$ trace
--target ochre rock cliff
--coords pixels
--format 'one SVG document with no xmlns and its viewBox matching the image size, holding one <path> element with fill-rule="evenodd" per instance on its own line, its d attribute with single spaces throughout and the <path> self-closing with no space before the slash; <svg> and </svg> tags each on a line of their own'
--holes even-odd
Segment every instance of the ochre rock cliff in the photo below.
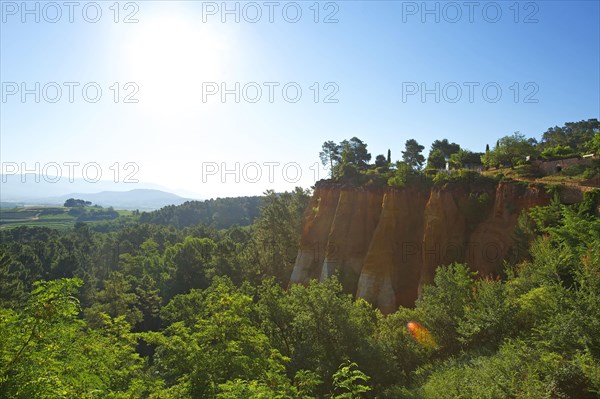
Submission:
<svg viewBox="0 0 600 399">
<path fill-rule="evenodd" d="M 400 306 L 412 306 L 419 295 L 420 287 L 432 282 L 436 267 L 454 262 L 465 262 L 482 276 L 493 275 L 499 272 L 503 261 L 508 255 L 514 244 L 513 234 L 520 211 L 530 207 L 548 204 L 549 197 L 543 188 L 535 185 L 526 186 L 517 182 L 501 182 L 496 185 L 470 185 L 450 184 L 432 188 L 417 186 L 398 189 L 392 188 L 378 189 L 347 186 L 319 181 L 315 187 L 313 198 L 305 213 L 303 230 L 295 266 L 291 278 L 291 283 L 306 283 L 311 279 L 324 279 L 334 274 L 338 275 L 345 290 L 374 304 L 385 313 L 393 312 Z"/>
</svg>

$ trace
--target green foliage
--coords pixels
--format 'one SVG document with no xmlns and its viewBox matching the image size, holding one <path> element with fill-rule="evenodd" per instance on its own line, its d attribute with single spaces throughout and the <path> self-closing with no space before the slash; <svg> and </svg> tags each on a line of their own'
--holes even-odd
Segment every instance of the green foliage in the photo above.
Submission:
<svg viewBox="0 0 600 399">
<path fill-rule="evenodd" d="M 332 179 L 334 176 L 334 172 L 337 165 L 341 159 L 341 146 L 332 141 L 326 141 L 322 146 L 322 150 L 319 154 L 320 159 L 325 167 L 329 167 Z"/>
<path fill-rule="evenodd" d="M 391 187 L 401 188 L 410 185 L 426 185 L 430 184 L 430 180 L 428 176 L 410 167 L 407 163 L 398 161 L 395 170 L 391 174 L 387 181 L 387 185 Z"/>
<path fill-rule="evenodd" d="M 333 397 L 336 399 L 358 399 L 362 397 L 361 393 L 365 393 L 371 390 L 371 387 L 363 384 L 368 382 L 370 378 L 357 368 L 357 364 L 349 361 L 341 364 L 338 370 L 333 376 L 333 384 L 336 391 L 341 392 Z"/>
<path fill-rule="evenodd" d="M 596 154 L 600 154 L 600 131 L 596 131 L 592 138 L 587 142 L 586 142 L 585 146 L 588 152 Z"/>
<path fill-rule="evenodd" d="M 134 353 L 135 341 L 129 333 L 129 326 L 118 319 L 105 318 L 106 322 L 101 330 L 88 330 L 84 322 L 76 318 L 79 311 L 79 303 L 74 295 L 83 282 L 76 278 L 36 283 L 23 309 L 17 311 L 4 309 L 0 311 L 0 395 L 6 398 L 68 398 L 79 397 L 142 398 L 150 381 L 140 372 L 144 362 Z"/>
<path fill-rule="evenodd" d="M 150 223 L 174 226 L 180 228 L 202 224 L 210 224 L 217 228 L 227 228 L 234 225 L 246 226 L 252 224 L 259 214 L 259 209 L 262 202 L 262 197 L 238 197 L 236 198 L 220 198 L 201 201 L 189 201 L 177 206 L 171 205 L 152 212 L 142 212 L 139 219 L 140 223 Z"/>
<path fill-rule="evenodd" d="M 64 206 L 67 207 L 81 207 L 90 206 L 93 204 L 89 201 L 86 201 L 81 199 L 77 199 L 72 198 L 65 200 Z"/>
<path fill-rule="evenodd" d="M 481 162 L 487 167 L 509 166 L 513 168 L 517 165 L 524 164 L 527 156 L 531 156 L 535 155 L 535 150 L 530 141 L 527 140 L 524 135 L 516 131 L 512 136 L 505 136 L 498 140 L 496 147 L 492 150 L 480 156 Z"/>
<path fill-rule="evenodd" d="M 387 169 L 389 163 L 386 158 L 383 154 L 381 154 L 376 156 L 375 165 L 378 168 Z"/>
<path fill-rule="evenodd" d="M 556 126 L 543 133 L 542 138 L 541 147 L 545 149 L 558 146 L 568 147 L 578 152 L 595 149 L 594 144 L 600 128 L 600 122 L 596 119 L 588 119 L 587 121 L 583 120 L 578 122 L 567 122 L 561 127 Z"/>
<path fill-rule="evenodd" d="M 539 178 L 544 176 L 544 172 L 534 163 L 532 164 L 528 164 L 522 165 L 515 167 L 514 172 L 514 176 L 520 177 L 528 179 L 534 179 Z"/>
<path fill-rule="evenodd" d="M 438 169 L 445 168 L 446 159 L 450 158 L 455 153 L 459 152 L 460 148 L 458 144 L 454 143 L 450 143 L 446 138 L 442 140 L 436 140 L 432 143 L 427 161 L 427 168 Z"/>
<path fill-rule="evenodd" d="M 356 185 L 361 185 L 363 181 L 362 176 L 358 168 L 355 164 L 351 163 L 346 163 L 342 164 L 341 169 L 338 175 L 340 180 L 349 183 Z"/>
<path fill-rule="evenodd" d="M 466 150 L 461 149 L 456 153 L 452 154 L 449 159 L 450 166 L 455 169 L 466 168 L 471 168 L 476 167 L 482 165 L 481 157 L 485 154 L 481 153 L 476 153 Z"/>
<path fill-rule="evenodd" d="M 431 329 L 442 352 L 448 354 L 456 352 L 460 346 L 458 328 L 460 320 L 464 315 L 466 306 L 471 302 L 474 285 L 474 274 L 463 264 L 453 264 L 448 266 L 438 268 L 434 280 L 434 285 L 424 287 L 422 297 L 417 301 L 416 305 L 420 318 L 427 327 Z"/>
<path fill-rule="evenodd" d="M 157 345 L 155 366 L 156 372 L 165 375 L 173 386 L 179 385 L 181 390 L 193 397 L 214 397 L 222 389 L 226 392 L 235 388 L 230 385 L 220 386 L 228 381 L 243 380 L 254 380 L 265 383 L 276 377 L 285 380 L 283 375 L 284 365 L 287 361 L 278 351 L 271 349 L 267 336 L 259 329 L 252 316 L 254 308 L 252 298 L 240 289 L 235 287 L 229 279 L 215 278 L 213 284 L 201 294 L 201 302 L 195 313 L 186 312 L 193 320 L 176 320 L 161 334 L 149 334 L 145 337 L 150 343 Z M 187 295 L 197 295 L 195 292 Z"/>
<path fill-rule="evenodd" d="M 5 398 L 303 398 L 367 397 L 390 398 L 500 398 L 561 397 L 596 398 L 600 392 L 600 222 L 597 213 L 599 190 L 588 191 L 580 205 L 564 206 L 556 199 L 547 206 L 534 208 L 521 215 L 518 235 L 520 256 L 506 265 L 499 278 L 483 278 L 471 272 L 470 265 L 453 264 L 437 268 L 433 285 L 423 287 L 415 308 L 402 308 L 385 316 L 366 302 L 347 294 L 336 277 L 304 285 L 288 285 L 304 217 L 314 218 L 306 191 L 298 189 L 291 193 L 264 193 L 260 215 L 253 225 L 219 230 L 205 224 L 185 227 L 135 222 L 100 230 L 82 223 L 66 231 L 23 227 L 0 230 L 0 397 Z M 437 183 L 464 184 L 469 196 L 458 204 L 467 217 L 467 227 L 486 216 L 491 207 L 492 180 L 466 170 L 440 174 Z M 387 179 L 398 185 L 429 181 L 401 162 L 394 171 L 355 167 L 362 179 L 376 185 Z M 418 322 L 432 337 L 433 345 L 423 344 L 406 325 Z"/>
<path fill-rule="evenodd" d="M 382 188 L 388 185 L 389 176 L 394 173 L 387 167 L 380 167 L 373 169 L 366 170 L 363 174 L 365 182 L 363 186 L 367 187 Z"/>
<path fill-rule="evenodd" d="M 456 329 L 459 336 L 458 341 L 466 348 L 471 348 L 480 351 L 495 351 L 502 340 L 514 334 L 513 321 L 515 308 L 507 298 L 504 284 L 500 281 L 488 279 L 477 280 L 473 288 L 471 299 L 465 306 L 464 315 L 457 323 Z"/>
<path fill-rule="evenodd" d="M 115 318 L 122 316 L 132 327 L 142 321 L 142 314 L 139 308 L 139 298 L 133 291 L 130 283 L 122 273 L 113 271 L 105 282 L 105 288 L 97 293 L 95 299 L 95 303 L 89 308 L 85 310 L 85 314 L 86 318 L 90 324 L 97 325 L 101 324 L 105 315 Z"/>
<path fill-rule="evenodd" d="M 119 213 L 110 207 L 106 209 L 100 208 L 95 208 L 87 209 L 82 212 L 78 214 L 77 221 L 80 222 L 90 221 L 109 220 L 113 220 L 119 217 Z"/>
<path fill-rule="evenodd" d="M 429 153 L 427 160 L 427 168 L 435 170 L 442 169 L 446 167 L 446 159 L 444 153 L 439 149 L 432 149 Z"/>
<path fill-rule="evenodd" d="M 341 149 L 342 164 L 352 164 L 360 168 L 367 166 L 367 165 L 371 158 L 371 154 L 367 150 L 367 144 L 355 136 L 348 141 L 345 140 L 340 143 Z"/>
<path fill-rule="evenodd" d="M 544 159 L 557 159 L 568 158 L 573 157 L 579 155 L 577 151 L 573 148 L 567 145 L 557 145 L 553 147 L 546 147 L 541 153 L 541 157 Z"/>
<path fill-rule="evenodd" d="M 582 202 L 578 205 L 579 210 L 578 210 L 580 214 L 586 215 L 593 216 L 598 214 L 598 208 L 600 205 L 600 189 L 594 189 L 589 191 L 584 192 Z"/>
<path fill-rule="evenodd" d="M 309 192 L 297 187 L 293 192 L 278 194 L 270 190 L 265 193 L 265 199 L 260 216 L 254 225 L 252 240 L 243 255 L 248 261 L 248 278 L 257 283 L 266 276 L 274 276 L 281 285 L 287 285 L 297 254 L 298 242 L 302 226 L 304 211 L 307 207 L 310 199 Z"/>
<path fill-rule="evenodd" d="M 497 354 L 489 357 L 485 356 L 477 357 L 466 363 L 447 362 L 442 369 L 433 373 L 423 387 L 423 397 L 428 398 L 505 398 L 509 397 L 520 398 L 581 397 L 593 397 L 584 391 L 579 390 L 577 385 L 583 382 L 581 377 L 579 368 L 559 353 L 544 350 L 533 347 L 526 342 L 519 340 L 505 343 Z M 566 386 L 570 384 L 575 387 Z"/>
<path fill-rule="evenodd" d="M 466 208 L 463 212 L 464 212 L 466 220 L 471 226 L 475 226 L 479 224 L 489 213 L 493 204 L 491 196 L 486 192 L 471 192 L 468 196 L 468 200 Z"/>
<path fill-rule="evenodd" d="M 425 161 L 425 157 L 421 154 L 425 146 L 420 145 L 417 141 L 413 139 L 408 139 L 405 144 L 405 149 L 402 153 L 402 158 L 404 163 L 414 170 L 419 170 L 422 166 Z"/>
<path fill-rule="evenodd" d="M 489 177 L 482 175 L 475 171 L 467 169 L 458 169 L 460 170 L 441 171 L 437 172 L 433 178 L 433 184 L 440 186 L 449 183 L 465 184 L 469 185 L 474 184 L 491 184 L 496 182 L 496 178 Z"/>
</svg>

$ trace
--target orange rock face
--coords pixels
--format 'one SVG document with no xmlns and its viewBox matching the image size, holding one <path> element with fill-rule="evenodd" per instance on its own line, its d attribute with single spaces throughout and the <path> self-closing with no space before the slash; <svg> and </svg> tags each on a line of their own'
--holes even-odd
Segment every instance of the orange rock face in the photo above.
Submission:
<svg viewBox="0 0 600 399">
<path fill-rule="evenodd" d="M 495 187 L 486 186 L 465 188 L 459 185 L 428 188 L 409 187 L 401 189 L 372 189 L 348 187 L 330 183 L 318 183 L 310 204 L 305 213 L 303 231 L 291 282 L 305 284 L 311 279 L 324 279 L 334 274 L 338 276 L 345 290 L 374 304 L 384 313 L 391 313 L 401 306 L 413 306 L 422 285 L 432 283 L 436 267 L 454 262 L 464 262 L 481 275 L 492 275 L 499 272 L 502 264 L 514 244 L 513 233 L 521 210 L 550 202 L 548 196 L 542 188 L 527 186 L 514 182 L 501 182 Z"/>
</svg>

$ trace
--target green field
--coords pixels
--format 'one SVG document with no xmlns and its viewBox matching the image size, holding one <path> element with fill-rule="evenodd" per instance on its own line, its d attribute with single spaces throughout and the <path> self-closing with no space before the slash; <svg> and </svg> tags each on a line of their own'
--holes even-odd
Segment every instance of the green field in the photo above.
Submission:
<svg viewBox="0 0 600 399">
<path fill-rule="evenodd" d="M 0 209 L 0 229 L 14 228 L 20 226 L 30 226 L 45 227 L 57 229 L 66 229 L 72 227 L 78 219 L 68 213 L 70 208 L 59 206 L 29 206 L 25 207 L 4 209 Z M 127 217 L 131 216 L 133 212 L 128 210 L 117 210 L 119 217 Z M 96 221 L 86 223 L 97 223 Z"/>
<path fill-rule="evenodd" d="M 6 209 L 0 210 L 0 228 L 10 228 L 20 226 L 42 226 L 51 228 L 62 229 L 72 226 L 75 222 L 75 217 L 68 214 L 68 208 L 47 206 L 37 206 L 33 207 L 29 207 Z"/>
</svg>

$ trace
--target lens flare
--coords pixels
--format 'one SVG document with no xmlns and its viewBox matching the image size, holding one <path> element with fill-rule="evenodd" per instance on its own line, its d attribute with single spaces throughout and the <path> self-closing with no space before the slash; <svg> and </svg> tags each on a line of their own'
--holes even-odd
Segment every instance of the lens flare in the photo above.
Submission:
<svg viewBox="0 0 600 399">
<path fill-rule="evenodd" d="M 412 335 L 416 342 L 425 347 L 432 349 L 436 347 L 437 345 L 432 335 L 427 328 L 416 322 L 407 322 L 407 328 L 411 335 Z"/>
</svg>

